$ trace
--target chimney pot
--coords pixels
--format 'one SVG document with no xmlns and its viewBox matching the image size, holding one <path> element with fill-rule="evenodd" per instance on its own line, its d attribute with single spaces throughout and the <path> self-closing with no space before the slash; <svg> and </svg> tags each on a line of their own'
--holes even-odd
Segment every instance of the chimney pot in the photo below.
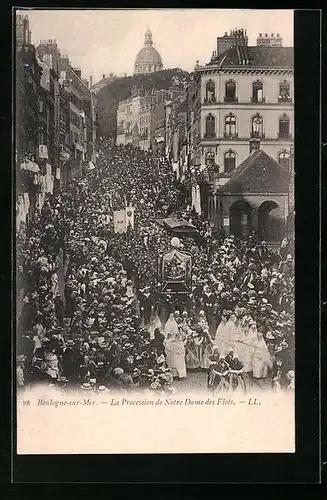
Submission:
<svg viewBox="0 0 327 500">
<path fill-rule="evenodd" d="M 277 33 L 277 37 L 280 37 L 280 35 L 281 34 Z"/>
<path fill-rule="evenodd" d="M 274 33 L 273 34 L 272 32 L 271 37 L 274 37 Z"/>
<path fill-rule="evenodd" d="M 269 34 L 265 33 L 265 37 L 268 37 L 268 35 Z"/>
</svg>

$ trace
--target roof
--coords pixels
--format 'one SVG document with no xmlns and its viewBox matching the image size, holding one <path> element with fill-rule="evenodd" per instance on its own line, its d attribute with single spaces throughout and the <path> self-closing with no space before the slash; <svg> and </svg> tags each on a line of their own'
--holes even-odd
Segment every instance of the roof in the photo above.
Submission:
<svg viewBox="0 0 327 500">
<path fill-rule="evenodd" d="M 293 68 L 294 64 L 294 51 L 293 47 L 278 47 L 248 46 L 238 47 L 234 46 L 226 50 L 218 57 L 209 62 L 206 66 L 215 65 L 220 65 L 221 68 L 225 68 L 237 66 L 245 66 L 265 68 Z"/>
<path fill-rule="evenodd" d="M 217 190 L 218 193 L 232 194 L 239 193 L 288 193 L 290 175 L 287 169 L 278 163 L 263 150 L 260 150 L 253 153 L 237 167 L 232 176 L 224 185 Z"/>
<path fill-rule="evenodd" d="M 167 217 L 169 218 L 159 219 L 157 221 L 158 223 L 167 227 L 171 230 L 178 232 L 191 232 L 196 230 L 196 227 L 185 219 L 179 219 L 176 217 Z"/>
<path fill-rule="evenodd" d="M 144 46 L 138 53 L 135 60 L 135 64 L 144 64 L 142 63 L 149 64 L 158 64 L 162 65 L 162 61 L 161 57 L 159 53 L 154 47 L 150 46 Z"/>
</svg>

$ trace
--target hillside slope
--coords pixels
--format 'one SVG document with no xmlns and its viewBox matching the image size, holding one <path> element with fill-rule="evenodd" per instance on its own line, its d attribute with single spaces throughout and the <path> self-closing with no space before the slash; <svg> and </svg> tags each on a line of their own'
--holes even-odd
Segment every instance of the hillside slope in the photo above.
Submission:
<svg viewBox="0 0 327 500">
<path fill-rule="evenodd" d="M 127 77 L 118 78 L 99 91 L 96 97 L 97 114 L 99 127 L 98 132 L 98 136 L 111 137 L 116 138 L 117 124 L 116 115 L 119 102 L 129 97 L 131 91 L 134 86 L 138 87 L 142 87 L 146 90 L 150 90 L 154 88 L 160 90 L 168 90 L 173 84 L 173 78 L 176 77 L 180 80 L 186 79 L 189 80 L 190 74 L 178 68 L 164 70 L 146 75 L 135 75 Z"/>
</svg>

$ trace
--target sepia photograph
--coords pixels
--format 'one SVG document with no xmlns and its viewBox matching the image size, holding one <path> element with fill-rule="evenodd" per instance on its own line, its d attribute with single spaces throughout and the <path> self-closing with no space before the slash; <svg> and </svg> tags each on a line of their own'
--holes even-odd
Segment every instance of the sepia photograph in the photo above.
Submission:
<svg viewBox="0 0 327 500">
<path fill-rule="evenodd" d="M 295 452 L 294 397 L 296 369 L 295 357 L 294 98 L 293 10 L 150 9 L 47 10 L 17 8 L 14 13 L 16 232 L 16 341 L 17 445 L 20 453 L 257 452 Z M 110 443 L 101 438 L 100 428 L 103 418 L 120 425 Z M 94 425 L 89 434 L 95 448 L 80 441 L 92 412 Z M 145 425 L 130 437 L 129 423 L 137 415 Z M 212 440 L 212 430 L 220 420 L 222 441 Z M 156 435 L 155 420 L 161 424 L 162 439 Z M 173 421 L 165 431 L 167 418 Z"/>
</svg>

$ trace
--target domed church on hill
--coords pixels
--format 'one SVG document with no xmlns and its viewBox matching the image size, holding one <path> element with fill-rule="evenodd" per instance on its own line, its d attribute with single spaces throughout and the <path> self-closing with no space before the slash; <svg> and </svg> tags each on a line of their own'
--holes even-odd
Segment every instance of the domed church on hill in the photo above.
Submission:
<svg viewBox="0 0 327 500">
<path fill-rule="evenodd" d="M 145 39 L 144 46 L 138 53 L 135 60 L 134 69 L 134 74 L 147 74 L 162 70 L 163 66 L 161 57 L 158 51 L 153 47 L 152 34 L 149 27 L 145 34 Z"/>
</svg>

